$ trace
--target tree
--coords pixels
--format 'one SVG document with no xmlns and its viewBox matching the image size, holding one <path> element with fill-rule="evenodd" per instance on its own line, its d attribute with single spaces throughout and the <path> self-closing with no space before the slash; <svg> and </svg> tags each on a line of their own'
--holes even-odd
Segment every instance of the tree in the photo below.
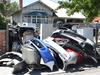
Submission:
<svg viewBox="0 0 100 75">
<path fill-rule="evenodd" d="M 4 2 L 0 3 L 0 10 L 3 15 L 8 17 L 9 16 L 13 13 L 16 12 L 19 8 L 18 4 L 15 2 L 9 3 Z"/>
<path fill-rule="evenodd" d="M 7 24 L 5 17 L 1 14 L 0 15 L 0 29 L 5 29 Z"/>
<path fill-rule="evenodd" d="M 0 5 L 0 29 L 4 29 L 6 27 L 8 19 L 7 19 L 12 13 L 16 12 L 19 8 L 17 3 L 15 2 L 11 3 L 7 2 L 1 2 Z"/>
<path fill-rule="evenodd" d="M 100 15 L 100 0 L 69 0 L 69 2 L 67 1 L 61 1 L 57 2 L 61 5 L 57 8 L 59 9 L 62 8 L 66 8 L 68 15 L 71 15 L 75 13 L 76 12 L 80 12 L 86 17 L 86 21 L 89 22 L 91 22 L 93 19 L 94 18 Z"/>
</svg>

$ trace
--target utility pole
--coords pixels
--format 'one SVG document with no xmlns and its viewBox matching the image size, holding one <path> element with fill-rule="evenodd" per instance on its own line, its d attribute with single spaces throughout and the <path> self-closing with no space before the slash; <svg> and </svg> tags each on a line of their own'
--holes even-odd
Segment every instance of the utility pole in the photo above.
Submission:
<svg viewBox="0 0 100 75">
<path fill-rule="evenodd" d="M 19 0 L 19 5 L 21 10 L 23 7 L 23 0 Z"/>
</svg>

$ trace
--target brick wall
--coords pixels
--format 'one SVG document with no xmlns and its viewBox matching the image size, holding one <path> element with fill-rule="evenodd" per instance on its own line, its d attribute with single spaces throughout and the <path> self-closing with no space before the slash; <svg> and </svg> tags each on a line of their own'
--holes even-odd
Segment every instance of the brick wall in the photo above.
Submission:
<svg viewBox="0 0 100 75">
<path fill-rule="evenodd" d="M 6 31 L 4 30 L 0 30 L 0 54 L 7 52 L 6 51 Z"/>
</svg>

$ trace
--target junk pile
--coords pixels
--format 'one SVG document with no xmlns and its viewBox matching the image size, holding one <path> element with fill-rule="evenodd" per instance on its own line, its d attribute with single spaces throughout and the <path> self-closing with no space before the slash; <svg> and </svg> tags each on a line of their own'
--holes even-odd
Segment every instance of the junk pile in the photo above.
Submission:
<svg viewBox="0 0 100 75">
<path fill-rule="evenodd" d="M 41 69 L 46 68 L 52 71 L 56 70 L 61 69 L 66 71 L 68 66 L 69 65 L 74 64 L 78 64 L 84 62 L 84 59 L 90 59 L 96 64 L 98 63 L 98 59 L 96 58 L 98 55 L 97 51 L 96 50 L 95 43 L 89 39 L 82 36 L 70 30 L 66 30 L 60 29 L 53 32 L 51 36 L 50 36 L 45 39 L 41 40 L 37 38 L 36 38 L 35 34 L 35 30 L 33 28 L 29 28 L 19 27 L 19 28 L 12 32 L 10 29 L 10 32 L 13 36 L 9 36 L 15 38 L 14 35 L 13 35 L 14 33 L 17 38 L 18 39 L 12 40 L 14 41 L 10 44 L 13 45 L 9 47 L 11 47 L 11 51 L 9 52 L 7 52 L 1 56 L 0 57 L 0 66 L 5 66 L 14 67 L 13 73 L 17 73 L 22 71 L 26 69 L 28 71 L 36 69 Z"/>
</svg>

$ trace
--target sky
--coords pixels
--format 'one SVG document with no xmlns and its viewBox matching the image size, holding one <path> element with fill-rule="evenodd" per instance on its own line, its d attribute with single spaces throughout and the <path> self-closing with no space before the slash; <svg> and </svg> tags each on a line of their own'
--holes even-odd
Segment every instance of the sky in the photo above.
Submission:
<svg viewBox="0 0 100 75">
<path fill-rule="evenodd" d="M 38 0 L 23 0 L 23 6 L 26 6 Z M 20 0 L 11 0 L 11 2 L 15 2 L 14 1 L 18 2 Z M 51 1 L 57 2 L 59 0 L 53 0 Z"/>
<path fill-rule="evenodd" d="M 29 5 L 31 3 L 37 0 L 23 0 L 23 6 Z M 15 2 L 14 1 L 18 2 L 20 0 L 11 0 L 11 2 Z"/>
</svg>

